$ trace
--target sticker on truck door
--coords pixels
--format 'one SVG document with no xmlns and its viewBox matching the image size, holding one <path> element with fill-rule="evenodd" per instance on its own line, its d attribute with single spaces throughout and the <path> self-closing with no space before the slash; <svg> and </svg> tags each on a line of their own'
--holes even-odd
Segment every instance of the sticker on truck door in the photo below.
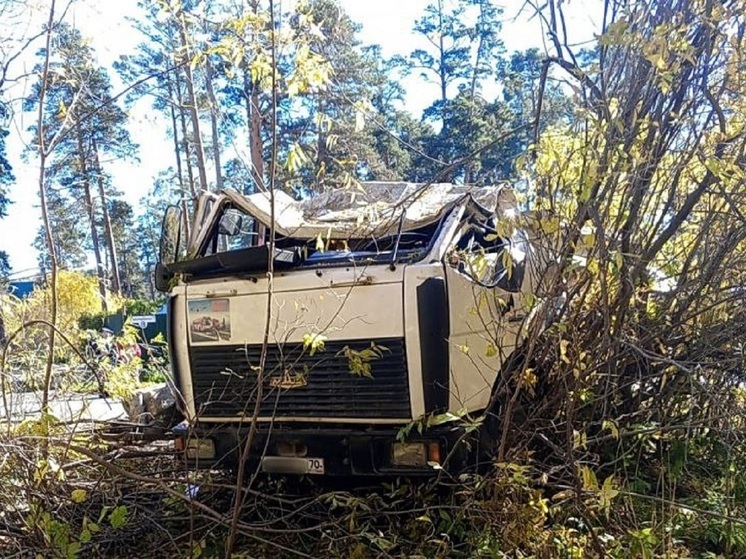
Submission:
<svg viewBox="0 0 746 559">
<path fill-rule="evenodd" d="M 191 339 L 193 343 L 227 341 L 231 340 L 230 305 L 230 300 L 225 298 L 209 299 L 192 300 L 188 302 L 188 316 Z"/>
</svg>

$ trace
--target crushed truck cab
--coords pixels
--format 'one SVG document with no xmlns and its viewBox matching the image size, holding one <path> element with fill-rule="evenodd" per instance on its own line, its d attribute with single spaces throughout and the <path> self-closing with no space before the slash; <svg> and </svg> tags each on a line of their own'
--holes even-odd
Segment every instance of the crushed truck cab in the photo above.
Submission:
<svg viewBox="0 0 746 559">
<path fill-rule="evenodd" d="M 174 380 L 183 399 L 187 420 L 181 426 L 181 445 L 188 459 L 200 467 L 235 467 L 252 423 L 256 425 L 248 466 L 268 473 L 346 475 L 427 474 L 451 461 L 462 462 L 470 455 L 467 445 L 459 445 L 465 430 L 445 419 L 493 412 L 493 390 L 502 366 L 526 334 L 536 302 L 537 279 L 546 267 L 529 233 L 518 227 L 518 208 L 511 189 L 503 187 L 467 187 L 448 184 L 364 183 L 358 189 L 334 191 L 298 202 L 281 191 L 243 196 L 234 191 L 202 195 L 191 221 L 189 240 L 182 240 L 185 217 L 174 207 L 166 214 L 156 283 L 168 293 L 169 339 Z"/>
</svg>

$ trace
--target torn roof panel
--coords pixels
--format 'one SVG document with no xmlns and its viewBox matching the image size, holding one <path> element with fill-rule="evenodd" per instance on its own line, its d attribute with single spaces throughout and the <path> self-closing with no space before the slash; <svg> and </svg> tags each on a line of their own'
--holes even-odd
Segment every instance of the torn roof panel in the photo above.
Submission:
<svg viewBox="0 0 746 559">
<path fill-rule="evenodd" d="M 351 238 L 363 238 L 372 234 L 384 235 L 396 232 L 403 214 L 402 230 L 407 231 L 423 227 L 436 221 L 457 203 L 468 196 L 486 211 L 510 214 L 517 210 L 517 203 L 512 189 L 504 185 L 480 187 L 438 183 L 426 186 L 422 184 L 401 182 L 364 182 L 353 188 L 331 190 L 321 194 L 298 201 L 282 191 L 274 192 L 275 212 L 275 226 L 278 233 L 284 236 L 298 238 L 312 238 L 322 235 Z M 272 223 L 270 194 L 265 192 L 244 196 L 234 191 L 225 191 L 225 195 L 238 207 L 268 227 Z"/>
</svg>

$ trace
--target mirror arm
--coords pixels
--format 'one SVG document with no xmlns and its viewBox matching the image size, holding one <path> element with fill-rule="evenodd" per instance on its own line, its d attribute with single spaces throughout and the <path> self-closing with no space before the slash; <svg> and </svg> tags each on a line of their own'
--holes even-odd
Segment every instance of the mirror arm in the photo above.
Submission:
<svg viewBox="0 0 746 559">
<path fill-rule="evenodd" d="M 406 210 L 403 210 L 399 222 L 397 231 L 397 235 L 395 243 L 393 250 L 392 259 L 390 264 L 390 268 L 392 271 L 396 269 L 396 260 L 398 253 L 404 221 L 406 213 Z"/>
</svg>

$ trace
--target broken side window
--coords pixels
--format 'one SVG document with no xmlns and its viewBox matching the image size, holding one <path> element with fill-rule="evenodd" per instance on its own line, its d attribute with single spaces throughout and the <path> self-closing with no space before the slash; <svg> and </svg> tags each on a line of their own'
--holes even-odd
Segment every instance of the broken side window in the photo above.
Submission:
<svg viewBox="0 0 746 559">
<path fill-rule="evenodd" d="M 229 252 L 251 247 L 257 245 L 257 240 L 256 223 L 254 219 L 237 209 L 229 207 L 224 210 L 210 239 L 206 246 L 204 256 L 225 252 Z"/>
<path fill-rule="evenodd" d="M 487 288 L 497 288 L 510 292 L 520 292 L 523 283 L 529 251 L 528 241 L 523 231 L 517 230 L 509 237 L 500 237 L 489 222 L 472 222 L 467 225 L 459 238 L 449 259 L 451 265 L 457 268 L 459 272 L 470 277 L 475 283 Z"/>
</svg>

